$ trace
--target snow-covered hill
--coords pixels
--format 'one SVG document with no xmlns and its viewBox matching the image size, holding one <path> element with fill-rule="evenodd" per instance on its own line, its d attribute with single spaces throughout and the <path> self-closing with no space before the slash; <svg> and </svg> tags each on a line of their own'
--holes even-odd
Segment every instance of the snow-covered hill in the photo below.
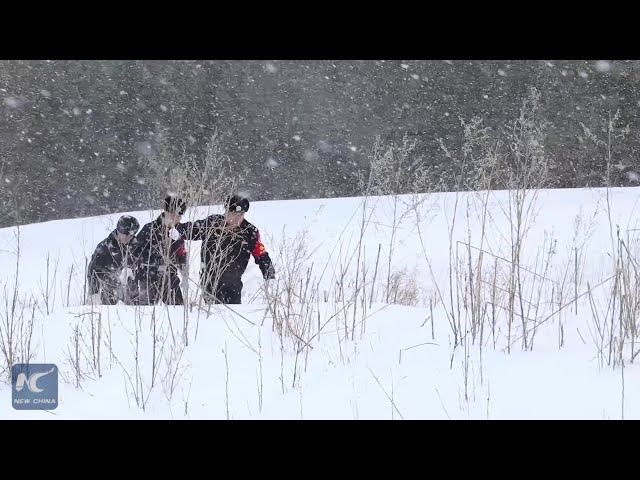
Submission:
<svg viewBox="0 0 640 480">
<path fill-rule="evenodd" d="M 0 418 L 342 418 L 346 419 L 489 418 L 640 418 L 640 372 L 632 360 L 638 351 L 636 327 L 640 306 L 637 283 L 637 204 L 640 189 L 554 190 L 527 193 L 518 223 L 516 198 L 508 192 L 455 193 L 408 196 L 253 202 L 246 218 L 258 227 L 276 265 L 278 277 L 266 295 L 258 267 L 251 262 L 244 278 L 243 305 L 199 307 L 197 283 L 190 283 L 191 307 L 84 306 L 84 268 L 96 244 L 110 233 L 121 213 L 133 214 L 144 224 L 160 212 L 123 212 L 102 217 L 63 220 L 0 230 Z M 33 363 L 55 363 L 59 369 L 59 406 L 53 411 L 14 410 L 7 364 L 28 358 Z M 199 242 L 188 243 L 193 281 L 198 279 Z M 189 209 L 187 219 L 200 218 L 221 208 L 216 206 Z"/>
</svg>

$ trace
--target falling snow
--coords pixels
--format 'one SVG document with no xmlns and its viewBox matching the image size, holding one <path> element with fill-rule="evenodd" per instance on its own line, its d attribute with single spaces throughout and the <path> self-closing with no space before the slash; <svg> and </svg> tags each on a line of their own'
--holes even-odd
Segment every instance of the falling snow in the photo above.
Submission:
<svg viewBox="0 0 640 480">
<path fill-rule="evenodd" d="M 318 153 L 314 151 L 310 150 L 305 150 L 304 154 L 303 154 L 305 161 L 310 162 L 311 162 L 315 161 L 318 157 Z"/>
<path fill-rule="evenodd" d="M 4 101 L 4 105 L 5 105 L 11 108 L 16 108 L 20 106 L 20 101 L 17 99 L 13 97 L 5 97 Z"/>
<path fill-rule="evenodd" d="M 328 141 L 321 140 L 318 145 L 320 150 L 325 153 L 329 153 L 333 151 L 333 148 L 330 143 L 326 142 Z"/>
<path fill-rule="evenodd" d="M 91 191 L 93 206 L 83 203 L 71 214 L 82 215 L 145 204 L 163 179 L 149 178 L 150 165 L 168 165 L 186 155 L 202 164 L 210 139 L 217 132 L 220 147 L 215 153 L 229 160 L 240 187 L 263 199 L 354 195 L 358 187 L 353 180 L 366 170 L 376 137 L 386 146 L 407 134 L 417 141 L 411 163 L 422 157 L 443 178 L 454 178 L 453 166 L 442 159 L 439 139 L 453 152 L 460 150 L 464 135 L 462 124 L 477 116 L 491 131 L 500 132 L 522 105 L 529 85 L 539 88 L 541 110 L 548 121 L 546 140 L 541 145 L 549 157 L 560 158 L 551 181 L 555 186 L 598 186 L 604 171 L 601 148 L 583 133 L 582 124 L 602 140 L 607 112 L 620 110 L 619 128 L 629 125 L 632 132 L 639 128 L 640 99 L 635 81 L 640 61 L 591 60 L 517 61 L 494 60 L 328 61 L 121 61 L 71 62 L 16 61 L 0 75 L 0 125 L 3 141 L 0 159 L 1 189 L 15 188 L 24 206 L 25 221 L 56 218 L 63 210 L 54 199 L 82 198 Z M 637 152 L 635 137 L 616 138 L 615 153 L 625 161 L 614 181 L 620 186 L 637 185 L 640 162 L 633 159 Z M 12 215 L 3 221 L 15 222 Z"/>
</svg>

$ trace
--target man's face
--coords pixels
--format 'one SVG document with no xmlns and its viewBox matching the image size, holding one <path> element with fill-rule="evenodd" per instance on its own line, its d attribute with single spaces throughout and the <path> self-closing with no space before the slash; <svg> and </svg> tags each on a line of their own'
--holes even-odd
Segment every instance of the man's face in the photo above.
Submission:
<svg viewBox="0 0 640 480">
<path fill-rule="evenodd" d="M 226 222 L 228 226 L 235 227 L 239 227 L 242 222 L 244 218 L 244 212 L 242 212 L 228 211 L 226 215 Z"/>
<path fill-rule="evenodd" d="M 165 219 L 166 217 L 166 222 L 167 226 L 172 227 L 174 227 L 180 223 L 181 223 L 182 217 L 183 216 L 178 213 L 170 213 L 166 212 Z"/>
<path fill-rule="evenodd" d="M 135 235 L 134 233 L 129 234 L 118 232 L 117 235 L 118 240 L 120 244 L 122 244 L 127 245 Z"/>
</svg>

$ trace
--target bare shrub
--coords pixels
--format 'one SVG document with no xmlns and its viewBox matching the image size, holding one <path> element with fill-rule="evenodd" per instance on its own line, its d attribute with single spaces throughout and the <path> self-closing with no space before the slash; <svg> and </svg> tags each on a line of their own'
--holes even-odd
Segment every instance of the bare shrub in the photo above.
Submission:
<svg viewBox="0 0 640 480">
<path fill-rule="evenodd" d="M 319 294 L 318 279 L 314 273 L 314 265 L 307 266 L 305 260 L 310 257 L 307 233 L 306 229 L 291 239 L 286 233 L 286 227 L 283 231 L 279 241 L 271 241 L 278 255 L 279 262 L 278 275 L 265 286 L 264 297 L 266 305 L 267 317 L 272 323 L 272 328 L 280 340 L 282 350 L 290 340 L 296 356 L 293 378 L 295 382 L 298 377 L 298 359 L 301 354 L 306 355 L 311 347 L 310 342 L 312 336 L 318 332 L 316 320 L 318 313 Z"/>
<path fill-rule="evenodd" d="M 204 158 L 199 158 L 192 154 L 183 153 L 178 156 L 169 154 L 166 147 L 160 148 L 160 153 L 156 156 L 151 156 L 146 159 L 145 169 L 148 173 L 144 180 L 149 187 L 149 191 L 161 198 L 171 192 L 177 193 L 191 205 L 207 205 L 221 201 L 230 190 L 235 187 L 237 180 L 234 171 L 231 167 L 230 158 L 222 152 L 219 135 L 216 129 L 207 143 Z M 152 204 L 157 203 L 157 198 L 150 199 Z"/>
<path fill-rule="evenodd" d="M 187 343 L 180 324 L 171 316 L 172 310 L 154 305 L 150 307 L 134 306 L 133 331 L 120 320 L 121 328 L 129 334 L 130 350 L 128 354 L 116 354 L 110 341 L 108 345 L 110 355 L 123 372 L 127 397 L 132 397 L 137 407 L 145 411 L 153 393 L 160 388 L 166 399 L 171 402 L 187 371 L 186 357 Z"/>
<path fill-rule="evenodd" d="M 575 217 L 574 222 L 573 236 L 570 244 L 565 247 L 565 262 L 556 269 L 553 292 L 551 294 L 551 303 L 553 310 L 557 312 L 558 332 L 558 345 L 561 349 L 565 344 L 566 329 L 565 331 L 566 315 L 572 310 L 577 316 L 584 282 L 584 271 L 586 260 L 585 248 L 589 239 L 593 235 L 597 221 L 598 210 L 594 211 L 592 215 L 587 219 L 580 208 L 580 213 Z M 537 329 L 535 327 L 532 332 L 532 343 Z M 568 306 L 572 308 L 564 308 Z"/>
<path fill-rule="evenodd" d="M 406 266 L 402 268 L 393 269 L 389 279 L 389 283 L 387 287 L 387 297 L 389 302 L 396 304 L 408 306 L 419 306 L 421 291 L 417 280 L 419 277 L 417 273 L 417 268 L 410 269 Z"/>
<path fill-rule="evenodd" d="M 2 293 L 0 309 L 0 365 L 2 369 L 2 376 L 7 382 L 11 381 L 11 371 L 13 366 L 18 363 L 29 363 L 34 357 L 36 353 L 32 339 L 37 305 L 35 300 L 19 296 L 20 285 L 21 237 L 19 225 L 15 231 L 15 262 L 13 266 L 13 281 L 11 286 L 8 281 L 2 286 Z"/>
<path fill-rule="evenodd" d="M 454 180 L 455 187 L 453 211 L 451 219 L 447 216 L 449 248 L 448 253 L 449 280 L 448 285 L 448 303 L 445 299 L 443 291 L 439 286 L 437 290 L 441 302 L 444 307 L 452 331 L 454 347 L 458 345 L 464 334 L 462 327 L 459 288 L 455 281 L 459 266 L 454 238 L 461 191 L 465 189 L 476 190 L 480 178 L 482 181 L 481 186 L 491 184 L 491 178 L 484 175 L 484 171 L 491 171 L 492 162 L 488 161 L 494 158 L 486 151 L 491 149 L 490 140 L 487 127 L 481 128 L 482 121 L 481 117 L 474 117 L 469 124 L 460 118 L 463 129 L 462 149 L 457 153 L 446 146 L 441 138 L 437 139 L 445 157 L 452 165 L 452 171 L 456 172 Z M 422 233 L 420 227 L 418 233 L 425 256 L 427 258 Z M 430 263 L 427 259 L 434 283 L 439 283 L 432 270 Z"/>
<path fill-rule="evenodd" d="M 411 215 L 426 215 L 422 207 L 430 199 L 428 194 L 433 191 L 436 184 L 433 180 L 434 174 L 433 168 L 426 165 L 424 157 L 415 155 L 416 140 L 411 140 L 406 133 L 398 146 L 394 142 L 382 143 L 380 136 L 376 137 L 370 159 L 370 170 L 368 176 L 360 175 L 360 189 L 364 192 L 365 199 L 369 196 L 380 196 L 384 201 L 377 209 L 387 205 L 391 210 L 391 223 L 386 225 L 390 235 L 387 249 L 385 302 L 392 302 L 390 289 L 392 282 L 394 255 L 402 223 Z M 363 217 L 361 229 L 361 235 L 365 233 L 365 220 L 363 207 Z M 376 206 L 380 203 L 376 198 Z"/>
<path fill-rule="evenodd" d="M 168 401 L 171 402 L 177 388 L 181 383 L 184 378 L 189 367 L 186 363 L 186 354 L 188 343 L 187 338 L 184 334 L 180 335 L 173 330 L 172 324 L 169 311 L 167 313 L 168 319 L 165 329 L 158 328 L 156 317 L 152 320 L 153 350 L 154 361 L 156 357 L 163 359 L 163 364 L 157 367 L 164 394 Z"/>
<path fill-rule="evenodd" d="M 457 173 L 456 185 L 469 191 L 464 197 L 466 201 L 466 237 L 464 241 L 453 240 L 460 200 L 459 190 L 454 193 L 453 217 L 449 221 L 449 291 L 448 314 L 455 345 L 469 334 L 474 343 L 479 336 L 481 345 L 485 339 L 484 323 L 488 322 L 496 346 L 496 332 L 506 314 L 507 352 L 511 350 L 512 336 L 520 332 L 523 350 L 530 349 L 529 328 L 543 312 L 554 283 L 548 276 L 555 248 L 553 239 L 531 259 L 525 258 L 526 240 L 538 213 L 538 197 L 541 190 L 547 186 L 554 164 L 544 153 L 547 123 L 538 115 L 540 94 L 536 89 L 532 89 L 524 100 L 518 116 L 499 131 L 483 127 L 481 117 L 473 117 L 469 123 L 461 120 L 463 127 L 463 146 L 457 155 L 440 142 L 445 155 L 454 163 Z M 496 203 L 509 227 L 509 232 L 502 232 L 503 223 L 490 206 L 496 189 L 507 190 L 507 204 Z"/>
<path fill-rule="evenodd" d="M 104 333 L 102 313 L 92 305 L 89 311 L 82 312 L 75 315 L 76 322 L 72 327 L 72 333 L 67 343 L 64 358 L 70 369 L 70 376 L 64 379 L 79 389 L 85 380 L 96 380 L 102 376 L 102 345 Z"/>
<path fill-rule="evenodd" d="M 11 377 L 11 370 L 14 365 L 20 363 L 30 363 L 37 353 L 33 341 L 33 334 L 36 315 L 36 301 L 20 300 L 15 306 L 11 304 L 10 295 L 5 286 L 2 292 L 2 307 L 0 307 L 0 352 L 2 360 L 0 366 L 3 372 L 2 376 L 10 383 Z"/>
<path fill-rule="evenodd" d="M 590 331 L 598 351 L 598 358 L 601 365 L 605 363 L 614 368 L 619 365 L 623 365 L 627 358 L 633 363 L 637 355 L 638 315 L 640 311 L 640 301 L 638 277 L 638 253 L 637 238 L 632 238 L 629 230 L 626 237 L 621 233 L 619 224 L 614 226 L 612 201 L 611 196 L 614 142 L 625 138 L 630 132 L 629 124 L 623 127 L 619 125 L 620 115 L 619 109 L 613 116 L 610 111 L 605 122 L 605 130 L 606 139 L 601 139 L 585 125 L 581 124 L 587 138 L 603 149 L 603 154 L 606 167 L 605 184 L 605 202 L 611 246 L 610 252 L 612 280 L 610 290 L 606 296 L 606 308 L 602 307 L 589 287 L 589 302 L 591 309 L 591 321 Z"/>
<path fill-rule="evenodd" d="M 546 122 L 538 116 L 540 94 L 536 89 L 532 88 L 528 97 L 524 99 L 520 115 L 507 129 L 505 134 L 507 146 L 506 154 L 501 159 L 499 181 L 498 185 L 502 185 L 509 190 L 509 204 L 507 215 L 510 225 L 510 248 L 512 270 L 510 276 L 509 321 L 510 329 L 515 321 L 516 315 L 520 317 L 523 335 L 522 349 L 528 349 L 527 320 L 524 301 L 525 289 L 522 274 L 523 255 L 526 237 L 537 216 L 536 206 L 540 190 L 549 185 L 549 174 L 553 165 L 552 160 L 546 156 L 544 149 Z"/>
<path fill-rule="evenodd" d="M 54 307 L 56 298 L 56 282 L 59 263 L 59 256 L 55 262 L 55 266 L 52 266 L 50 252 L 47 252 L 45 266 L 46 264 L 44 285 L 41 278 L 39 281 L 41 295 L 46 309 L 46 314 L 49 315 Z"/>
</svg>

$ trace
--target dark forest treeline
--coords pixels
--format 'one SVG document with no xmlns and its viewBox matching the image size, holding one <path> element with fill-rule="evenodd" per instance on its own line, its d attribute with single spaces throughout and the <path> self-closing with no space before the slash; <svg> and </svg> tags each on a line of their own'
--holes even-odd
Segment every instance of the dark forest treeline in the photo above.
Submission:
<svg viewBox="0 0 640 480">
<path fill-rule="evenodd" d="M 628 126 L 630 134 L 612 143 L 614 168 L 610 178 L 613 185 L 635 185 L 639 146 L 634 134 L 640 126 L 640 61 L 330 61 L 316 61 L 0 61 L 0 226 L 157 207 L 151 203 L 145 164 L 159 155 L 166 159 L 190 153 L 202 158 L 208 141 L 217 131 L 222 151 L 229 156 L 234 173 L 243 179 L 241 185 L 256 200 L 358 195 L 358 174 L 366 170 L 376 136 L 384 142 L 401 140 L 405 134 L 416 140 L 415 153 L 443 179 L 453 178 L 451 161 L 444 155 L 439 139 L 453 150 L 460 148 L 463 136 L 461 121 L 482 116 L 484 126 L 499 129 L 516 117 L 531 86 L 541 93 L 538 115 L 546 121 L 544 151 L 556 164 L 549 187 L 603 186 L 607 168 L 604 150 L 586 137 L 585 128 L 606 139 L 608 115 L 619 110 L 619 125 Z"/>
</svg>

